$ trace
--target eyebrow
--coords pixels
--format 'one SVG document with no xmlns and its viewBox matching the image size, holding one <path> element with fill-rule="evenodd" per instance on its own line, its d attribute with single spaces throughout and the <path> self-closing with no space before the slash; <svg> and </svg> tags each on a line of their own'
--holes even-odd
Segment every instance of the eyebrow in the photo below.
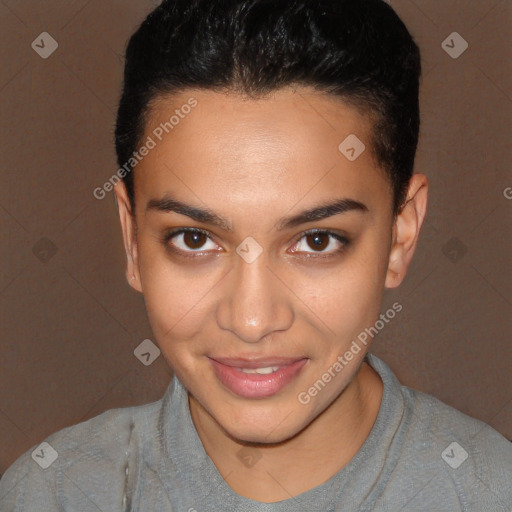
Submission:
<svg viewBox="0 0 512 512">
<path fill-rule="evenodd" d="M 344 198 L 327 202 L 320 205 L 303 211 L 295 215 L 283 218 L 275 225 L 278 231 L 291 228 L 309 222 L 325 219 L 336 215 L 354 211 L 365 213 L 369 211 L 368 207 L 361 202 L 348 198 Z M 152 211 L 167 213 L 174 212 L 188 217 L 198 222 L 217 226 L 228 232 L 233 232 L 233 228 L 228 221 L 209 209 L 190 205 L 166 195 L 165 197 L 148 201 L 145 212 Z"/>
</svg>

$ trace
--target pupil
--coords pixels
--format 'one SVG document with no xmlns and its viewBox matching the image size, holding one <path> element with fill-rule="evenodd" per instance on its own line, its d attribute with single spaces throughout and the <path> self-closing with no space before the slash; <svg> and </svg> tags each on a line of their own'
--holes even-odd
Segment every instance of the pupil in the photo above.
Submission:
<svg viewBox="0 0 512 512">
<path fill-rule="evenodd" d="M 197 249 L 203 246 L 205 242 L 203 239 L 203 237 L 207 236 L 202 233 L 188 232 L 187 232 L 184 235 L 184 241 L 187 246 L 192 249 Z"/>
</svg>

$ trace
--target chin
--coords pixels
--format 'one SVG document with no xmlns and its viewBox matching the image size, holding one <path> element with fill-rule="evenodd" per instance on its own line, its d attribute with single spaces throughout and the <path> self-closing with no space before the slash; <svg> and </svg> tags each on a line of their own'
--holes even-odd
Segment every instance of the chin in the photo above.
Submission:
<svg viewBox="0 0 512 512">
<path fill-rule="evenodd" d="M 268 434 L 268 431 L 253 430 L 255 429 L 238 429 L 228 432 L 230 436 L 233 439 L 242 444 L 263 445 L 279 444 L 286 441 L 295 435 L 294 433 L 287 434 L 282 432 L 278 434 L 274 433 Z"/>
<path fill-rule="evenodd" d="M 219 423 L 229 435 L 233 439 L 243 443 L 262 444 L 275 444 L 283 442 L 293 437 L 302 429 L 302 425 L 291 424 L 286 421 L 288 414 L 283 415 L 278 413 L 274 417 L 262 422 L 260 418 L 251 419 L 246 417 L 241 421 L 240 417 L 237 419 L 227 418 L 223 424 Z"/>
</svg>

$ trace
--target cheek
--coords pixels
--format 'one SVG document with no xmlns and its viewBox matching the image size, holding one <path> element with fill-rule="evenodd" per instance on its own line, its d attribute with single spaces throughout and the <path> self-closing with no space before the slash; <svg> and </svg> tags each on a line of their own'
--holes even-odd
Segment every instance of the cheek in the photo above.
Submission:
<svg viewBox="0 0 512 512">
<path fill-rule="evenodd" d="M 196 266 L 179 265 L 171 261 L 164 251 L 156 249 L 150 245 L 139 244 L 139 264 L 145 304 L 149 320 L 156 337 L 163 342 L 168 339 L 175 339 L 190 338 L 200 329 L 202 321 L 207 315 L 206 308 L 208 304 L 207 292 L 214 287 L 218 272 L 205 269 L 201 270 Z"/>
<path fill-rule="evenodd" d="M 304 311 L 310 316 L 312 321 L 331 338 L 335 336 L 337 341 L 342 340 L 350 340 L 366 327 L 374 323 L 380 312 L 382 296 L 387 265 L 386 254 L 376 241 L 369 240 L 361 245 L 338 265 L 334 265 L 327 271 L 318 271 L 305 277 L 305 273 L 294 277 L 294 282 L 301 283 L 297 288 L 296 294 L 303 299 Z"/>
</svg>

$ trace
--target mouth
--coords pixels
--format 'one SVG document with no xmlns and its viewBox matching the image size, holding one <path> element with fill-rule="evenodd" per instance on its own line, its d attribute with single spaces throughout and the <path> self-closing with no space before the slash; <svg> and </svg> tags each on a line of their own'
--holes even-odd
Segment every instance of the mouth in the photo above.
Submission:
<svg viewBox="0 0 512 512">
<path fill-rule="evenodd" d="M 257 399 L 265 398 L 275 395 L 296 379 L 308 361 L 308 358 L 287 358 L 275 357 L 277 358 L 255 359 L 210 358 L 215 374 L 222 385 L 230 391 L 239 397 Z"/>
</svg>

